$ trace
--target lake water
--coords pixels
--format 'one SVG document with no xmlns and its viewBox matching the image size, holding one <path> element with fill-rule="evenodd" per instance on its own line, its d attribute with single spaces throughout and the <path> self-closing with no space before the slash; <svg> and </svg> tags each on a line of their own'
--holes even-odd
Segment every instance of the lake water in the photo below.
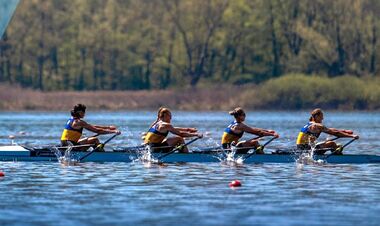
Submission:
<svg viewBox="0 0 380 226">
<path fill-rule="evenodd" d="M 138 162 L 130 163 L 85 163 L 75 166 L 64 166 L 58 163 L 32 162 L 0 162 L 0 170 L 6 174 L 0 180 L 0 225 L 211 225 L 380 225 L 380 165 L 373 164 L 353 165 L 340 165 L 326 164 L 322 165 L 282 164 L 249 164 L 237 166 L 215 163 L 150 165 Z M 10 113 L 0 113 L 0 145 L 10 145 L 9 135 L 15 135 L 14 142 L 31 146 L 35 145 L 58 144 L 63 126 L 70 115 L 62 112 L 24 112 Z M 380 148 L 380 114 L 364 112 L 325 112 L 325 125 L 330 127 L 352 129 L 362 137 L 346 149 L 346 153 L 379 154 Z M 86 121 L 95 124 L 117 124 L 123 133 L 108 145 L 134 146 L 141 143 L 140 135 L 155 118 L 156 112 L 87 112 Z M 282 137 L 269 145 L 267 149 L 293 146 L 299 129 L 308 121 L 308 112 L 248 112 L 247 124 L 262 128 L 275 129 Z M 190 148 L 218 145 L 224 127 L 232 120 L 225 112 L 179 112 L 173 111 L 173 125 L 197 127 L 201 132 L 206 133 L 207 137 L 192 144 Z M 227 184 L 236 178 L 242 182 L 242 187 L 231 189 Z M 105 136 L 100 139 L 105 140 L 109 136 Z"/>
</svg>

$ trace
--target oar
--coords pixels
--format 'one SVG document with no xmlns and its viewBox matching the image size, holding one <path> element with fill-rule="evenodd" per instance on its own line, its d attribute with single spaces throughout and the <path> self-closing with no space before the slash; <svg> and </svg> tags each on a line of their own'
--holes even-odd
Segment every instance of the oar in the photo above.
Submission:
<svg viewBox="0 0 380 226">
<path fill-rule="evenodd" d="M 136 151 L 140 150 L 141 149 L 146 147 L 146 144 L 142 144 L 144 145 L 135 146 L 125 147 L 117 147 L 112 150 L 116 151 L 115 150 L 118 152 Z"/>
<path fill-rule="evenodd" d="M 61 149 L 74 148 L 87 147 L 94 146 L 91 144 L 82 144 L 84 145 L 80 145 L 64 146 L 50 146 L 53 148 Z M 49 146 L 46 147 L 50 148 Z"/>
<path fill-rule="evenodd" d="M 332 141 L 336 140 L 342 137 L 336 137 L 334 138 L 325 140 L 325 141 L 320 142 L 316 144 L 316 147 L 319 145 Z"/>
<path fill-rule="evenodd" d="M 108 139 L 103 143 L 100 144 L 94 149 L 80 158 L 79 161 L 81 161 L 90 155 L 94 152 L 102 148 L 104 148 L 104 146 L 114 138 L 120 134 L 121 133 L 115 133 L 113 136 Z"/>
<path fill-rule="evenodd" d="M 332 155 L 337 154 L 335 153 L 343 151 L 344 148 L 359 138 L 354 138 L 352 139 L 345 144 L 343 146 L 339 147 L 331 153 L 326 156 L 325 160 L 331 156 Z"/>
<path fill-rule="evenodd" d="M 253 155 L 256 154 L 257 149 L 258 150 L 263 150 L 265 146 L 266 146 L 274 140 L 278 138 L 276 137 L 272 137 L 272 138 L 265 143 L 266 144 L 261 145 L 255 149 L 252 153 L 248 154 L 242 161 L 243 162 L 249 158 Z"/>
<path fill-rule="evenodd" d="M 162 155 L 157 158 L 159 160 L 160 160 L 165 157 L 177 151 L 178 150 L 183 148 L 199 139 L 199 137 L 198 137 L 196 138 L 195 138 L 190 141 L 175 148 L 169 152 Z"/>
<path fill-rule="evenodd" d="M 215 151 L 215 152 L 219 151 L 218 152 L 221 150 L 223 151 L 225 150 L 221 147 L 223 146 L 217 146 L 213 147 L 201 148 L 197 150 L 193 150 L 192 152 L 198 153 L 211 152 Z"/>
<path fill-rule="evenodd" d="M 254 148 L 256 146 L 240 147 L 235 145 L 239 145 L 238 144 L 237 142 L 236 144 L 234 140 L 230 145 L 227 146 L 230 148 L 223 148 L 221 145 L 220 148 L 222 151 L 229 151 L 233 150 L 246 149 Z M 259 140 L 264 136 L 258 136 L 254 138 L 249 139 L 252 140 Z M 233 145 L 233 149 L 232 147 Z"/>
</svg>

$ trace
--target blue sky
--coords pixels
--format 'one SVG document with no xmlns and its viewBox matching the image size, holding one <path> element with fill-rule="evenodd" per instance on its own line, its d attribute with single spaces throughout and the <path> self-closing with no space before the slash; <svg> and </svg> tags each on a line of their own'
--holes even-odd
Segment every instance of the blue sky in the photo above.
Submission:
<svg viewBox="0 0 380 226">
<path fill-rule="evenodd" d="M 0 0 L 0 37 L 2 37 L 14 12 L 19 2 L 19 0 Z"/>
</svg>

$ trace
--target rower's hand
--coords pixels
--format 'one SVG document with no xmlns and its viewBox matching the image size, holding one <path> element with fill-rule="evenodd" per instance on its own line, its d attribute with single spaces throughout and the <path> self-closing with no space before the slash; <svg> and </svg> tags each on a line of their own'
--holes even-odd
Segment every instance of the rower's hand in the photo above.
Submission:
<svg viewBox="0 0 380 226">
<path fill-rule="evenodd" d="M 359 135 L 352 135 L 353 138 L 358 139 L 359 139 Z"/>
<path fill-rule="evenodd" d="M 196 136 L 199 138 L 203 138 L 203 134 L 202 133 L 198 133 Z"/>
<path fill-rule="evenodd" d="M 353 134 L 353 131 L 351 130 L 344 130 L 342 131 L 348 134 Z"/>
<path fill-rule="evenodd" d="M 268 130 L 268 132 L 272 134 L 272 136 L 277 137 L 275 138 L 279 138 L 279 134 L 278 134 L 273 130 Z"/>
<path fill-rule="evenodd" d="M 196 133 L 198 130 L 195 128 L 187 128 L 188 133 L 189 132 Z"/>
<path fill-rule="evenodd" d="M 122 134 L 120 133 L 122 132 L 118 130 L 114 130 L 114 133 L 118 135 Z"/>
</svg>

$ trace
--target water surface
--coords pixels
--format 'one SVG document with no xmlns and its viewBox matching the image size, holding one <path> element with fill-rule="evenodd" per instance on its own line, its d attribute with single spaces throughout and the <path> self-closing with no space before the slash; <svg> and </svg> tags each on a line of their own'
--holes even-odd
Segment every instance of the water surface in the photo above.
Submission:
<svg viewBox="0 0 380 226">
<path fill-rule="evenodd" d="M 83 163 L 77 166 L 63 166 L 58 163 L 18 162 L 0 162 L 0 170 L 7 175 L 0 179 L 0 225 L 142 225 L 322 225 L 379 225 L 380 219 L 380 166 L 375 164 L 345 165 L 257 164 L 236 166 L 217 163 L 150 165 L 139 163 Z M 31 113 L 0 113 L 0 122 L 2 126 L 0 133 L 0 145 L 10 145 L 9 135 L 17 136 L 14 142 L 31 145 L 57 144 L 64 124 L 68 117 L 67 113 L 56 112 L 50 113 L 45 112 Z M 357 153 L 376 154 L 380 151 L 379 130 L 380 114 L 363 112 L 342 113 L 338 112 L 326 112 L 325 124 L 332 127 L 352 129 L 360 134 L 361 139 L 349 146 L 347 153 Z M 141 143 L 140 135 L 155 118 L 156 112 L 88 112 L 86 118 L 88 122 L 96 124 L 112 124 L 120 126 L 123 134 L 115 139 L 110 145 L 137 145 Z M 308 112 L 248 112 L 247 123 L 258 127 L 274 129 L 280 133 L 281 139 L 273 143 L 272 148 L 289 146 L 293 145 L 299 128 L 308 120 Z M 191 148 L 217 145 L 224 128 L 231 120 L 228 114 L 221 112 L 173 112 L 173 125 L 197 127 L 201 132 L 208 133 L 207 137 L 193 144 Z M 227 183 L 238 178 L 244 186 L 236 189 L 229 188 Z"/>
</svg>

